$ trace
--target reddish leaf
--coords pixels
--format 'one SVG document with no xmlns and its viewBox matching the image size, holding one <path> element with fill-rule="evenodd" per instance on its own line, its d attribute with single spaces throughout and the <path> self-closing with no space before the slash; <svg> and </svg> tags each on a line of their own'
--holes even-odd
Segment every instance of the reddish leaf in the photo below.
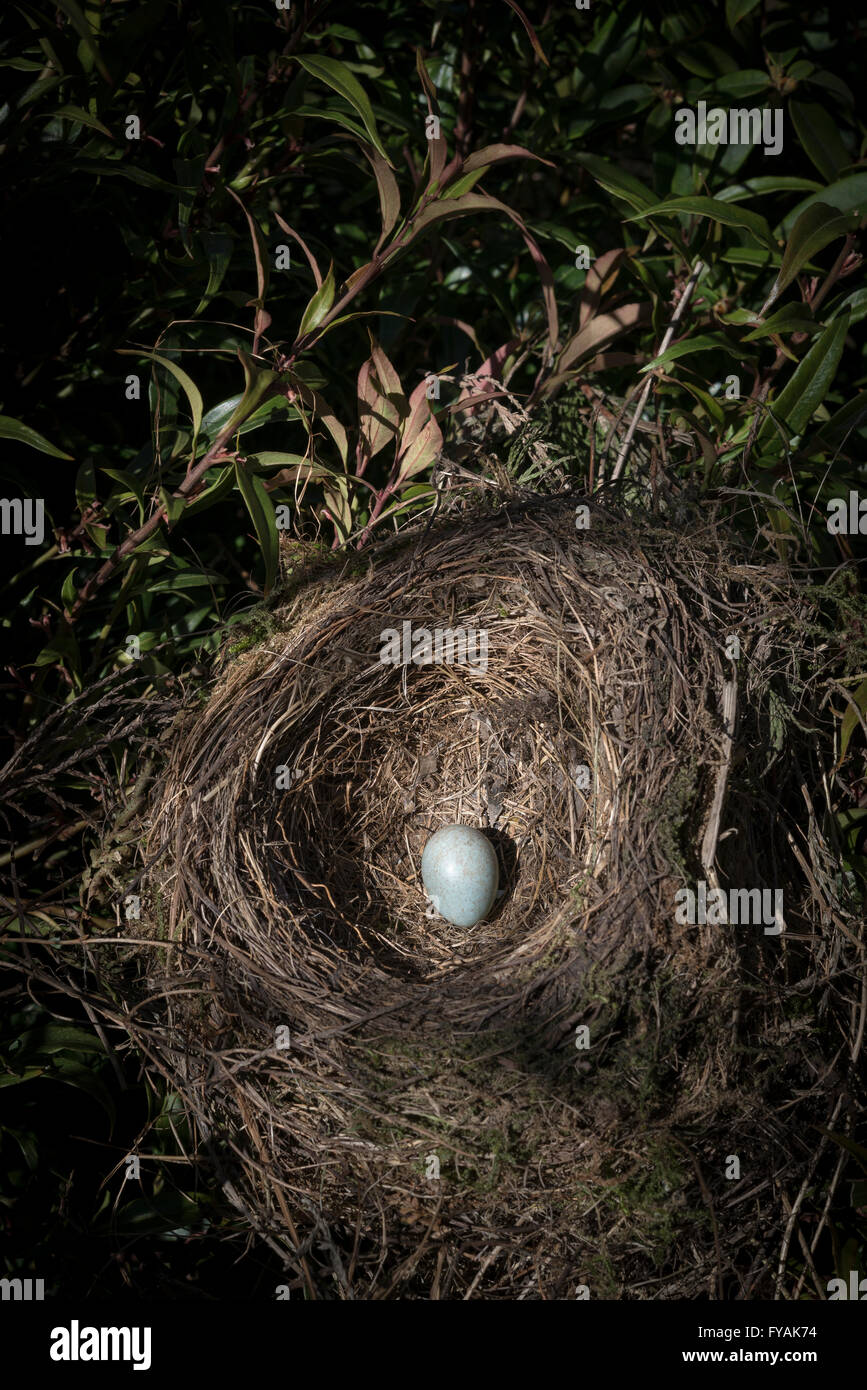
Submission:
<svg viewBox="0 0 867 1390">
<path fill-rule="evenodd" d="M 275 212 L 275 216 L 276 220 L 282 229 L 300 245 L 310 265 L 313 272 L 317 288 L 321 287 L 323 279 L 317 263 L 312 253 L 303 240 L 285 221 L 279 214 Z"/>
<path fill-rule="evenodd" d="M 455 413 L 460 410 L 467 411 L 472 414 L 477 406 L 496 398 L 507 398 L 509 393 L 504 390 L 495 388 L 492 382 L 485 385 L 484 389 L 477 394 L 469 395 L 449 404 L 445 408 L 446 413 Z"/>
<path fill-rule="evenodd" d="M 496 143 L 484 147 L 468 155 L 463 164 L 463 173 L 469 173 L 512 158 L 529 158 L 545 164 L 549 167 L 556 168 L 554 163 L 539 156 L 521 146 Z"/>
<path fill-rule="evenodd" d="M 398 410 L 382 392 L 373 369 L 373 360 L 367 360 L 358 373 L 357 388 L 359 428 L 366 458 L 371 459 L 396 435 L 399 423 Z"/>
<path fill-rule="evenodd" d="M 398 482 L 402 484 L 406 482 L 412 477 L 428 468 L 438 456 L 442 448 L 442 433 L 436 420 L 432 415 L 410 445 L 402 451 L 398 459 Z"/>
<path fill-rule="evenodd" d="M 627 253 L 622 247 L 604 253 L 595 260 L 587 273 L 581 295 L 579 317 L 579 327 L 583 327 L 595 314 L 601 300 L 605 293 L 611 288 L 619 271 L 620 265 Z"/>
<path fill-rule="evenodd" d="M 447 160 L 447 148 L 445 139 L 441 134 L 438 140 L 428 141 L 430 158 L 430 175 L 428 185 L 429 189 L 439 181 Z M 427 71 L 421 51 L 416 49 L 416 63 L 419 76 L 427 99 L 429 115 L 439 115 L 439 108 L 435 88 Z"/>
<path fill-rule="evenodd" d="M 431 414 L 431 410 L 427 398 L 427 382 L 424 378 L 412 392 L 409 399 L 409 413 L 401 432 L 401 448 L 406 449 L 412 444 Z"/>
<path fill-rule="evenodd" d="M 320 418 L 332 436 L 338 448 L 342 460 L 345 466 L 348 459 L 348 439 L 344 428 L 322 396 L 293 374 L 290 374 L 289 380 L 297 394 L 295 404 L 298 408 L 298 397 L 304 407 Z M 309 432 L 313 427 L 305 420 Z"/>
<path fill-rule="evenodd" d="M 355 283 L 371 270 L 372 263 L 367 263 L 354 271 L 344 282 L 346 288 L 350 289 L 354 287 Z"/>
<path fill-rule="evenodd" d="M 376 248 L 378 250 L 393 229 L 400 214 L 400 194 L 398 184 L 390 167 L 375 150 L 358 140 L 359 146 L 372 166 L 376 180 L 380 201 L 382 225 L 382 232 Z"/>
<path fill-rule="evenodd" d="M 398 404 L 394 399 L 395 395 L 405 403 L 405 399 L 401 382 L 396 371 L 385 353 L 378 343 L 371 335 L 371 347 L 373 364 L 380 387 L 389 397 L 394 405 Z"/>
<path fill-rule="evenodd" d="M 537 55 L 546 66 L 550 66 L 548 60 L 535 33 L 532 25 L 515 0 L 505 0 L 512 10 L 517 14 L 523 25 L 527 33 L 533 48 Z"/>
<path fill-rule="evenodd" d="M 254 358 L 258 353 L 260 338 L 270 324 L 271 318 L 264 307 L 264 303 L 267 285 L 267 274 L 262 254 L 261 235 L 253 217 L 235 192 L 227 185 L 227 190 L 243 211 L 248 223 L 255 258 L 257 277 L 257 298 L 248 302 L 256 306 L 257 310 L 254 326 L 254 333 L 252 350 Z"/>
<path fill-rule="evenodd" d="M 561 373 L 578 359 L 608 343 L 619 334 L 650 318 L 650 308 L 647 304 L 627 303 L 609 313 L 593 319 L 576 333 L 566 344 L 557 361 L 557 372 Z"/>
</svg>

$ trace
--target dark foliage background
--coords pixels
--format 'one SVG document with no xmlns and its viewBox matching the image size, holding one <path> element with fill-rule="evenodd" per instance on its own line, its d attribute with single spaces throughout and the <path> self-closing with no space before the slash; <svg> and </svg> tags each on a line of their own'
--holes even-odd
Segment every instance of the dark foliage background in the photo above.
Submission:
<svg viewBox="0 0 867 1390">
<path fill-rule="evenodd" d="M 602 482 L 645 491 L 648 506 L 672 490 L 713 502 L 764 549 L 791 556 L 834 582 L 848 677 L 836 702 L 852 797 L 838 825 L 847 849 L 840 871 L 863 883 L 867 643 L 858 615 L 858 538 L 827 533 L 825 503 L 862 483 L 867 410 L 863 324 L 867 302 L 858 247 L 867 212 L 863 86 L 865 22 L 854 8 L 749 0 L 693 4 L 393 3 L 207 3 L 21 3 L 5 8 L 0 25 L 0 168 L 5 321 L 0 412 L 4 496 L 45 498 L 46 544 L 2 538 L 12 575 L 4 603 L 3 735 L 11 747 L 84 686 L 136 661 L 143 699 L 217 650 L 226 626 L 248 619 L 277 583 L 278 517 L 296 539 L 334 549 L 358 545 L 432 503 L 431 471 L 440 448 L 458 447 L 460 373 L 486 371 L 509 384 L 587 487 L 601 481 L 592 419 L 613 422 L 656 364 L 652 406 L 666 431 L 649 435 L 616 480 L 612 445 Z M 69 1001 L 28 995 L 21 985 L 22 936 L 51 928 L 50 902 L 76 899 L 89 848 L 77 808 L 134 788 L 139 771 L 129 749 L 115 748 L 111 788 L 59 777 L 57 803 L 36 816 L 9 807 L 4 829 L 4 1012 L 0 1035 L 0 1201 L 5 1269 L 106 1295 L 271 1296 L 278 1272 L 260 1251 L 247 1252 L 230 1215 L 177 1154 L 177 1102 L 144 1088 L 133 1056 L 107 1051 L 85 1015 L 71 1019 Z M 781 108 L 786 140 L 777 157 L 750 146 L 676 144 L 674 110 L 698 104 Z M 854 1145 L 822 1255 L 828 1276 L 867 1261 L 867 1148 Z M 124 1155 L 145 1144 L 155 1160 L 139 1190 L 122 1184 Z M 670 349 L 657 361 L 672 309 L 702 263 Z M 425 377 L 442 372 L 441 398 L 426 401 Z"/>
</svg>

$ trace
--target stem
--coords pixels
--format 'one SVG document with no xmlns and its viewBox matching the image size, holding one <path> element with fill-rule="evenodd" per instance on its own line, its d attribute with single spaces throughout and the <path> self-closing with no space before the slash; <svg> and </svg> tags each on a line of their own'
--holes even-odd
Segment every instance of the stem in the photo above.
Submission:
<svg viewBox="0 0 867 1390">
<path fill-rule="evenodd" d="M 683 315 L 699 279 L 706 267 L 704 261 L 698 260 L 689 278 L 667 329 L 658 355 L 662 355 L 670 345 L 678 323 Z M 620 477 L 643 411 L 653 383 L 653 376 L 649 375 L 638 401 L 634 415 L 612 472 L 611 481 L 615 481 Z"/>
<path fill-rule="evenodd" d="M 856 238 L 854 233 L 848 233 L 841 251 L 823 283 L 813 298 L 810 307 L 814 312 L 822 303 L 839 278 L 844 265 L 855 243 Z"/>
<path fill-rule="evenodd" d="M 86 820 L 79 820 L 72 825 L 49 833 L 18 846 L 0 856 L 0 867 L 4 867 L 9 864 L 15 859 L 31 854 L 59 837 L 65 839 L 70 838 L 79 831 L 87 827 L 91 823 Z"/>
</svg>

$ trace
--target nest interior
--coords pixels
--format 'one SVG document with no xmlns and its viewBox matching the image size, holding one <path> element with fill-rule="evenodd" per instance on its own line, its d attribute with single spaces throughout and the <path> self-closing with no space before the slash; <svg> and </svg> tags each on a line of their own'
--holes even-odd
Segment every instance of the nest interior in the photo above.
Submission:
<svg viewBox="0 0 867 1390">
<path fill-rule="evenodd" d="M 818 1158 L 811 1126 L 844 1122 L 827 1067 L 845 1049 L 864 944 L 835 896 L 817 797 L 827 783 L 817 691 L 822 667 L 811 599 L 784 568 L 754 562 L 709 525 L 684 533 L 589 506 L 578 530 L 574 497 L 522 498 L 458 513 L 294 585 L 245 638 L 229 638 L 205 700 L 188 700 L 164 744 L 162 771 L 142 821 L 139 878 L 144 917 L 127 952 L 141 967 L 125 1026 L 181 1094 L 225 1190 L 287 1264 L 293 1285 L 310 1297 L 646 1297 L 758 1297 L 780 1292 L 790 1205 Z M 501 892 L 488 920 L 468 930 L 438 918 L 420 884 L 420 852 L 432 831 L 454 821 L 483 829 L 499 855 Z M 678 923 L 674 894 L 701 879 L 729 888 L 784 890 L 785 931 L 775 936 L 758 924 Z M 444 634 L 440 660 L 425 661 L 424 634 Z M 398 634 L 398 660 L 382 660 L 389 633 Z"/>
</svg>

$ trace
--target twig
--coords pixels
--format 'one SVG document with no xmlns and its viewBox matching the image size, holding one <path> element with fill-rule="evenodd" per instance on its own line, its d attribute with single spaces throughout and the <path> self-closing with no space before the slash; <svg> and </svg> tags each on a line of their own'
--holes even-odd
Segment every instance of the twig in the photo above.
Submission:
<svg viewBox="0 0 867 1390">
<path fill-rule="evenodd" d="M 712 886 L 717 887 L 714 864 L 727 782 L 733 752 L 737 697 L 737 684 L 734 678 L 725 682 L 722 701 L 723 735 L 723 759 L 718 772 L 710 815 L 701 848 L 701 863 L 706 876 L 714 881 Z"/>
<path fill-rule="evenodd" d="M 79 831 L 87 828 L 91 823 L 87 820 L 79 820 L 70 826 L 61 828 L 43 835 L 0 855 L 0 867 L 4 867 L 9 864 L 15 859 L 22 858 L 37 851 L 58 838 L 69 839 Z"/>
<path fill-rule="evenodd" d="M 678 324 L 684 313 L 699 279 L 706 267 L 704 261 L 698 260 L 684 289 L 665 334 L 658 355 L 662 355 L 670 345 Z M 621 475 L 637 428 L 653 383 L 653 377 L 650 373 L 641 394 L 635 413 L 617 459 L 610 481 L 616 481 Z"/>
<path fill-rule="evenodd" d="M 779 1299 L 785 1274 L 789 1248 L 793 1232 L 802 1203 L 828 1141 L 827 1136 L 823 1133 L 793 1205 L 790 1210 L 780 1252 L 773 1299 Z M 843 1097 L 839 1096 L 827 1127 L 832 1130 L 843 1103 Z"/>
</svg>

